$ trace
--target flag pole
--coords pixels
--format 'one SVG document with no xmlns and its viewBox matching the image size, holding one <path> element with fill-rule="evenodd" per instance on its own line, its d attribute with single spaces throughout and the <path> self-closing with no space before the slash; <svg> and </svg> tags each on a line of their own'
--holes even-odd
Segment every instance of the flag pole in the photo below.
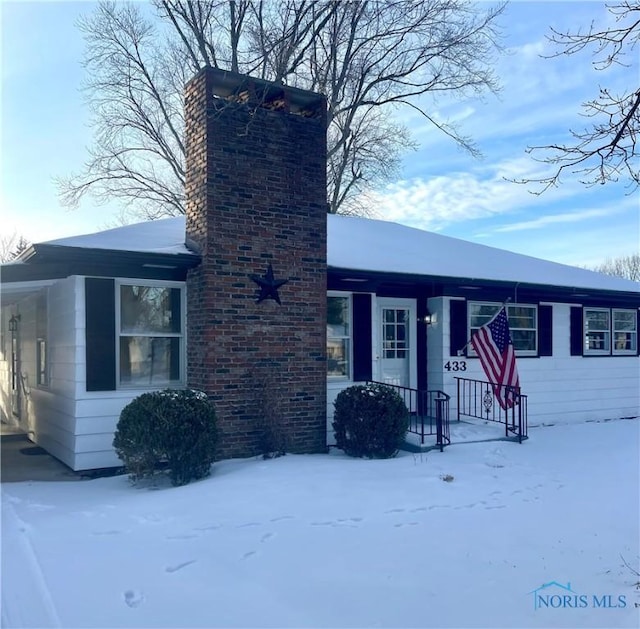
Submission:
<svg viewBox="0 0 640 629">
<path fill-rule="evenodd" d="M 507 297 L 500 307 L 496 313 L 486 325 L 488 325 L 499 314 L 501 309 L 505 307 L 511 300 L 511 297 Z M 465 351 L 472 342 L 470 338 L 461 349 L 457 350 L 457 356 L 463 356 Z"/>
</svg>

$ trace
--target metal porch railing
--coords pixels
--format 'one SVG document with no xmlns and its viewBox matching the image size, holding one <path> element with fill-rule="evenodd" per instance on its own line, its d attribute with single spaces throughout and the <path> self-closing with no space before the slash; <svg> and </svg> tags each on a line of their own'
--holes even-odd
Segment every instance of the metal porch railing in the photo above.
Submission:
<svg viewBox="0 0 640 629">
<path fill-rule="evenodd" d="M 449 406 L 450 396 L 439 390 L 420 390 L 384 382 L 368 381 L 374 384 L 387 386 L 395 390 L 403 400 L 409 411 L 409 425 L 408 432 L 419 436 L 421 445 L 424 445 L 425 437 L 436 436 L 436 445 L 442 452 L 445 445 L 450 445 L 450 425 Z"/>
<path fill-rule="evenodd" d="M 522 395 L 519 388 L 460 377 L 456 377 L 457 385 L 457 420 L 464 416 L 505 424 L 505 436 L 517 438 L 520 443 L 528 437 L 527 433 L 528 421 L 527 412 L 528 400 L 526 395 Z M 498 400 L 498 395 L 504 400 L 508 400 L 507 408 L 503 408 Z"/>
</svg>

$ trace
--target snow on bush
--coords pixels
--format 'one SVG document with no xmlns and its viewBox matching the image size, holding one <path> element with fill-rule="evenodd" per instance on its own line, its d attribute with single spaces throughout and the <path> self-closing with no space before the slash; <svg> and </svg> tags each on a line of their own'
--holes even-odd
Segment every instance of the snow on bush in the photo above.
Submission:
<svg viewBox="0 0 640 629">
<path fill-rule="evenodd" d="M 167 389 L 143 394 L 136 398 L 123 409 L 117 427 L 113 444 L 118 456 L 123 462 L 132 481 L 150 477 L 166 468 L 173 486 L 184 485 L 208 475 L 215 456 L 217 441 L 217 431 L 215 409 L 204 392 L 193 390 L 177 390 Z"/>
<path fill-rule="evenodd" d="M 350 456 L 372 458 L 389 458 L 396 455 L 408 429 L 408 410 L 402 398 L 390 387 L 380 384 L 369 383 L 365 385 L 354 385 L 340 392 L 336 398 L 333 426 L 337 446 Z"/>
</svg>

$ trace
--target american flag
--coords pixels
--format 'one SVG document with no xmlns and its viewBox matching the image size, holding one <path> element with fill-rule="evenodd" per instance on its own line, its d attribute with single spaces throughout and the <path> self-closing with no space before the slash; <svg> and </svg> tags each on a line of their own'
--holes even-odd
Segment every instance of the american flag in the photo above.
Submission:
<svg viewBox="0 0 640 629">
<path fill-rule="evenodd" d="M 490 322 L 478 329 L 471 339 L 471 343 L 481 362 L 484 371 L 488 379 L 494 386 L 494 392 L 502 409 L 512 408 L 517 402 L 514 395 L 514 389 L 519 393 L 519 380 L 514 350 L 509 329 L 508 321 L 505 307 L 503 306 Z"/>
</svg>

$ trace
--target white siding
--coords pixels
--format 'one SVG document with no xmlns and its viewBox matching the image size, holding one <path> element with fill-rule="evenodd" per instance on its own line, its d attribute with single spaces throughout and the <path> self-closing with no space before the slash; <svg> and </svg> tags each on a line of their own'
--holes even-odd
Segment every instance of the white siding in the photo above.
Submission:
<svg viewBox="0 0 640 629">
<path fill-rule="evenodd" d="M 77 329 L 80 279 L 76 277 L 70 277 L 57 282 L 48 289 L 48 332 L 49 386 L 33 392 L 33 411 L 34 440 L 71 468 L 75 470 L 75 430 L 76 426 L 75 401 L 77 390 L 81 386 L 78 362 L 82 357 L 79 351 Z"/>
<path fill-rule="evenodd" d="M 528 396 L 528 418 L 530 426 L 553 423 L 579 422 L 589 420 L 603 420 L 640 415 L 640 359 L 636 356 L 578 357 L 570 355 L 570 304 L 553 303 L 553 356 L 536 358 L 517 358 L 522 393 Z M 446 304 L 443 315 L 443 328 L 438 331 L 434 325 L 429 331 L 429 388 L 440 388 L 451 396 L 451 419 L 456 419 L 456 375 L 479 380 L 487 380 L 478 359 L 452 356 L 449 349 L 449 298 L 429 300 L 429 310 L 440 313 L 438 301 Z M 463 373 L 444 370 L 444 363 L 456 360 L 465 360 L 467 370 Z"/>
<path fill-rule="evenodd" d="M 549 357 L 517 358 L 522 392 L 528 396 L 528 418 L 530 426 L 552 423 L 578 422 L 640 416 L 640 360 L 637 356 L 577 357 L 570 355 L 570 304 L 553 303 L 553 355 Z M 487 381 L 478 359 L 450 354 L 450 303 L 457 298 L 437 297 L 428 300 L 428 310 L 435 316 L 427 331 L 427 370 L 428 388 L 442 390 L 451 396 L 450 416 L 453 422 L 457 417 L 457 376 Z M 331 426 L 334 399 L 339 392 L 354 383 L 349 381 L 329 382 L 327 402 L 327 444 L 335 443 Z M 445 364 L 453 361 L 464 362 L 466 371 L 446 371 Z"/>
<path fill-rule="evenodd" d="M 49 386 L 36 388 L 36 370 L 35 292 L 26 296 L 14 307 L 3 310 L 3 327 L 11 312 L 21 312 L 20 330 L 22 349 L 22 369 L 26 392 L 24 397 L 22 427 L 30 432 L 30 438 L 75 471 L 122 465 L 111 446 L 121 410 L 133 399 L 150 389 L 133 389 L 99 392 L 86 392 L 86 330 L 84 277 L 73 276 L 56 282 L 48 288 L 48 314 Z M 10 354 L 10 337 L 5 335 L 5 356 L 0 355 L 0 391 L 3 413 L 10 413 L 8 358 Z"/>
<path fill-rule="evenodd" d="M 2 309 L 2 336 L 0 344 L 0 400 L 4 417 L 11 414 L 8 364 L 11 340 L 7 328 L 8 319 L 12 313 L 21 313 L 20 334 L 22 349 L 22 377 L 24 389 L 21 424 L 35 441 L 74 470 L 92 469 L 120 465 L 111 445 L 121 410 L 133 399 L 149 389 L 126 389 L 104 392 L 86 392 L 86 354 L 84 277 L 75 276 L 53 283 L 48 290 L 48 332 L 49 386 L 36 386 L 36 302 L 38 285 L 17 303 Z M 553 357 L 519 358 L 518 365 L 523 393 L 528 396 L 529 425 L 549 423 L 601 420 L 640 415 L 640 359 L 636 356 L 590 357 L 574 357 L 570 355 L 570 304 L 554 303 L 553 308 Z M 486 381 L 478 359 L 450 355 L 450 296 L 428 299 L 428 307 L 435 320 L 427 329 L 428 389 L 441 389 L 451 396 L 451 419 L 456 420 L 456 375 Z M 332 426 L 334 400 L 339 392 L 354 383 L 350 380 L 328 381 L 327 392 L 327 444 L 334 443 Z M 373 374 L 377 373 L 376 353 L 377 305 L 374 295 L 372 307 Z M 446 371 L 445 364 L 450 361 L 464 361 L 466 371 Z"/>
<path fill-rule="evenodd" d="M 354 383 L 351 381 L 342 380 L 340 381 L 328 381 L 327 388 L 327 445 L 335 445 L 335 438 L 332 426 L 334 411 L 334 403 L 338 394 L 343 390 Z"/>
<path fill-rule="evenodd" d="M 77 385 L 75 398 L 74 457 L 73 469 L 78 470 L 95 469 L 122 465 L 112 446 L 114 435 L 122 409 L 136 397 L 153 389 L 121 389 L 113 391 L 86 391 L 86 329 L 85 296 L 84 292 L 85 278 L 78 278 L 75 334 L 77 353 Z"/>
<path fill-rule="evenodd" d="M 529 425 L 538 425 L 547 423 L 610 419 L 640 415 L 640 360 L 637 356 L 577 357 L 570 355 L 569 323 L 570 305 L 555 303 L 553 307 L 553 356 L 539 359 L 522 359 L 518 363 L 522 389 L 529 397 Z"/>
<path fill-rule="evenodd" d="M 449 359 L 450 333 L 450 298 L 444 297 L 430 298 L 427 302 L 428 309 L 432 315 L 432 322 L 427 329 L 427 389 L 432 390 L 442 390 L 451 395 L 450 387 L 445 386 L 445 372 L 443 366 Z"/>
</svg>

